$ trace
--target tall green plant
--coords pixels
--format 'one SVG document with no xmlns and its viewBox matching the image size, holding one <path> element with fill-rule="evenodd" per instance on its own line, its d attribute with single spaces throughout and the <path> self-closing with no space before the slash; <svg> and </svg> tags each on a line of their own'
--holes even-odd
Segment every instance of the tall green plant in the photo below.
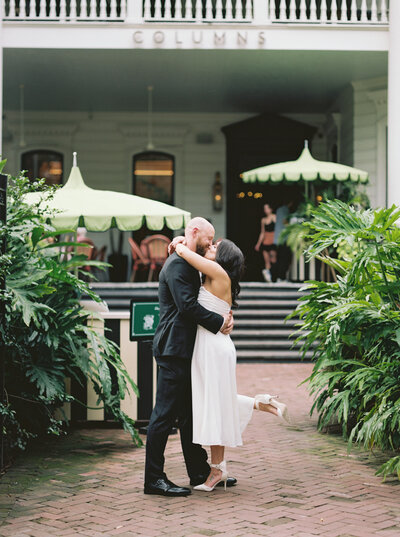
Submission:
<svg viewBox="0 0 400 537">
<path fill-rule="evenodd" d="M 5 350 L 5 371 L 6 403 L 0 405 L 0 412 L 3 416 L 7 446 L 9 450 L 24 449 L 31 438 L 43 434 L 60 434 L 63 424 L 55 418 L 55 410 L 67 402 L 75 399 L 66 392 L 65 377 L 71 377 L 81 383 L 92 382 L 98 397 L 98 404 L 103 404 L 131 435 L 138 445 L 140 440 L 133 422 L 120 408 L 120 399 L 124 398 L 129 385 L 138 396 L 137 387 L 129 376 L 119 355 L 117 346 L 90 326 L 89 315 L 80 304 L 79 299 L 84 293 L 97 302 L 102 301 L 87 284 L 74 275 L 74 269 L 90 264 L 102 265 L 98 262 L 89 262 L 85 256 L 75 255 L 68 259 L 60 254 L 60 247 L 73 247 L 74 243 L 60 241 L 60 233 L 45 221 L 42 207 L 26 205 L 24 195 L 33 190 L 46 190 L 46 196 L 52 197 L 52 191 L 41 181 L 32 184 L 24 176 L 9 180 L 7 224 L 0 229 L 0 239 L 6 240 L 6 254 L 0 257 L 0 278 L 6 278 L 6 289 L 0 296 L 5 305 L 5 319 L 0 328 L 1 343 Z M 113 385 L 111 369 L 116 373 L 116 389 Z"/>
<path fill-rule="evenodd" d="M 334 418 L 341 424 L 344 437 L 348 437 L 349 443 L 356 442 L 370 449 L 400 450 L 400 229 L 395 225 L 400 216 L 400 210 L 394 206 L 388 209 L 373 210 L 358 210 L 338 200 L 323 202 L 314 212 L 309 226 L 312 243 L 305 254 L 310 258 L 314 256 L 334 267 L 338 274 L 336 283 L 310 281 L 306 287 L 308 292 L 301 300 L 296 312 L 303 321 L 299 338 L 303 345 L 301 351 L 313 350 L 314 369 L 308 381 L 314 402 L 311 412 L 317 410 L 319 414 L 318 424 L 320 428 L 328 426 Z M 396 473 L 400 480 L 400 456 L 394 456 L 377 471 L 385 477 L 391 473 Z M 353 255 L 344 259 L 333 258 L 321 253 L 344 244 Z"/>
</svg>

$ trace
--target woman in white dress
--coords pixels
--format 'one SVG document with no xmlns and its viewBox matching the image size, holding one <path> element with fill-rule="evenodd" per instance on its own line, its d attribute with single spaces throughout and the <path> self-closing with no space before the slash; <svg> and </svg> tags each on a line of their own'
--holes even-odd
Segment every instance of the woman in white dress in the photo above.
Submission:
<svg viewBox="0 0 400 537">
<path fill-rule="evenodd" d="M 257 395 L 253 398 L 237 394 L 236 379 L 236 350 L 230 337 L 221 333 L 213 334 L 199 325 L 192 358 L 193 442 L 211 448 L 211 471 L 205 483 L 194 487 L 195 490 L 210 491 L 222 480 L 226 486 L 228 476 L 224 454 L 225 447 L 242 446 L 242 434 L 252 416 L 253 409 L 266 411 L 288 420 L 286 405 L 276 401 L 274 397 L 267 394 Z M 236 300 L 240 291 L 239 283 L 244 267 L 244 258 L 240 249 L 231 241 L 224 239 L 209 249 L 204 257 L 194 252 L 181 243 L 176 245 L 176 252 L 205 276 L 205 281 L 199 292 L 198 302 L 206 308 L 222 315 L 230 312 L 232 306 L 236 306 Z"/>
</svg>

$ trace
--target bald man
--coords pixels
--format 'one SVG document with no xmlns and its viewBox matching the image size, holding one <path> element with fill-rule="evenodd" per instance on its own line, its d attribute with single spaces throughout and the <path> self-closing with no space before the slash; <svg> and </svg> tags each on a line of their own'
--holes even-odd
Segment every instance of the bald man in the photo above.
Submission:
<svg viewBox="0 0 400 537">
<path fill-rule="evenodd" d="M 153 350 L 158 367 L 158 374 L 156 403 L 151 416 L 147 434 L 144 493 L 168 496 L 186 496 L 191 493 L 190 488 L 179 486 L 170 481 L 164 471 L 164 453 L 169 433 L 177 421 L 180 431 L 181 443 L 187 472 L 192 486 L 203 483 L 210 472 L 210 467 L 207 461 L 207 452 L 199 445 L 192 443 L 191 361 L 198 324 L 214 333 L 220 331 L 226 334 L 231 332 L 233 325 L 231 316 L 222 316 L 206 309 L 196 301 L 201 283 L 199 272 L 174 252 L 165 263 L 160 273 L 159 282 L 160 321 L 155 334 Z M 213 242 L 215 231 L 212 225 L 203 218 L 198 217 L 191 220 L 185 230 L 186 246 L 203 256 Z M 228 487 L 236 483 L 235 478 L 229 478 Z"/>
</svg>

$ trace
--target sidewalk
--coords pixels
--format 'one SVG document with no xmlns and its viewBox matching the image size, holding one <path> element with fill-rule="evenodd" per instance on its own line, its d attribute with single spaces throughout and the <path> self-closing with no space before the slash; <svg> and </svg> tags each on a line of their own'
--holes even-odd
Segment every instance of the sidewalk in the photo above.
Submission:
<svg viewBox="0 0 400 537">
<path fill-rule="evenodd" d="M 296 426 L 287 427 L 270 414 L 256 412 L 244 436 L 245 447 L 236 449 L 229 449 L 226 456 L 230 473 L 238 479 L 238 485 L 226 491 L 218 489 L 212 493 L 195 493 L 184 499 L 143 495 L 144 448 L 133 448 L 128 436 L 121 430 L 85 430 L 51 442 L 42 451 L 21 457 L 0 482 L 0 537 L 156 537 L 160 536 L 189 537 L 251 537 L 260 536 L 283 537 L 400 537 L 400 482 L 393 479 L 384 483 L 374 475 L 382 460 L 355 448 L 347 455 L 347 446 L 341 437 L 317 433 L 314 416 L 311 420 L 308 415 L 311 402 L 305 386 L 297 386 L 311 371 L 311 364 L 239 364 L 238 369 L 238 392 L 250 395 L 262 392 L 279 393 L 281 400 L 287 402 Z M 179 484 L 187 485 L 188 481 L 184 468 L 178 434 L 170 437 L 166 452 L 168 478 Z"/>
</svg>

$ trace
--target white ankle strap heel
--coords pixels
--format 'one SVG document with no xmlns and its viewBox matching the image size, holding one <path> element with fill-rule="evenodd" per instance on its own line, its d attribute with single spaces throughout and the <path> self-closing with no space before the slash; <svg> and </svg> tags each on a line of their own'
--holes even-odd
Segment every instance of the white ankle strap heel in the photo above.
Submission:
<svg viewBox="0 0 400 537">
<path fill-rule="evenodd" d="M 213 491 L 216 486 L 220 481 L 224 482 L 224 488 L 226 492 L 226 487 L 228 476 L 226 462 L 225 460 L 218 464 L 212 464 L 210 465 L 211 467 L 221 471 L 222 472 L 221 479 L 220 479 L 211 487 L 208 486 L 204 483 L 200 485 L 194 487 L 194 490 L 209 492 Z"/>
<path fill-rule="evenodd" d="M 260 403 L 268 405 L 268 404 L 272 406 L 277 409 L 277 414 L 280 419 L 284 420 L 289 423 L 290 423 L 289 413 L 288 412 L 287 405 L 283 403 L 279 402 L 274 398 L 279 396 L 274 396 L 267 394 L 259 394 L 255 396 L 255 408 L 260 411 L 259 405 Z"/>
</svg>

